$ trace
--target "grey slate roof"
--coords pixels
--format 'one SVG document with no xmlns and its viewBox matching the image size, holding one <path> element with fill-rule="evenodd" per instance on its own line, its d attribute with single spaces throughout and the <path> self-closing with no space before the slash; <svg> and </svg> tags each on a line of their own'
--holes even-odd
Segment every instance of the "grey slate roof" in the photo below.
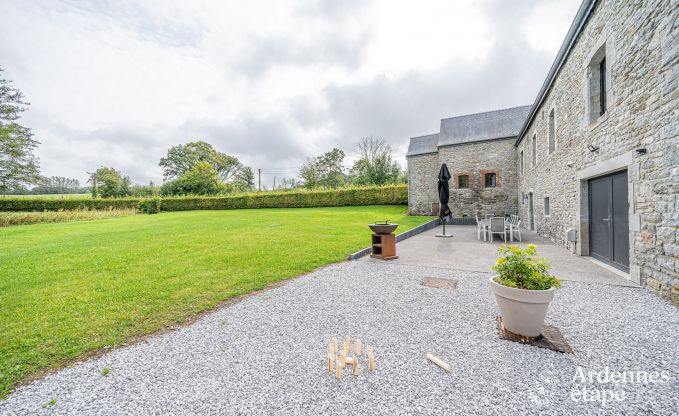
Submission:
<svg viewBox="0 0 679 416">
<path fill-rule="evenodd" d="M 424 136 L 414 137 L 410 139 L 408 151 L 406 156 L 412 156 L 431 153 L 436 153 L 438 144 L 439 134 L 438 133 L 434 134 L 426 135 Z"/>
<path fill-rule="evenodd" d="M 441 123 L 438 146 L 442 146 L 467 143 L 500 138 L 516 137 L 519 133 L 524 122 L 532 106 L 517 107 L 443 119 L 442 118 Z"/>
</svg>

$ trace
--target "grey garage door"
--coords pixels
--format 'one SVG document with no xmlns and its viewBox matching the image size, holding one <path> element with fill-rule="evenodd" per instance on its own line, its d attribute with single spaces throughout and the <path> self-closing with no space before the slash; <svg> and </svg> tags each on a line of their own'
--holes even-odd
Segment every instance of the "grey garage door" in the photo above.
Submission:
<svg viewBox="0 0 679 416">
<path fill-rule="evenodd" d="M 598 178 L 589 180 L 590 244 L 590 253 L 592 257 L 609 264 L 624 271 L 629 272 L 629 239 L 628 216 L 628 195 L 627 172 L 622 172 Z"/>
</svg>

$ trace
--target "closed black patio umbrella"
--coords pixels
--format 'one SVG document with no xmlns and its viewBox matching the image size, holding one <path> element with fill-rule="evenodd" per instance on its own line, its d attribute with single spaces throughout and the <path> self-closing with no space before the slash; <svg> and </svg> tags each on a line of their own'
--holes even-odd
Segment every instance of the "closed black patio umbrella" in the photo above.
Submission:
<svg viewBox="0 0 679 416">
<path fill-rule="evenodd" d="M 451 176 L 446 164 L 444 162 L 441 166 L 438 176 L 438 189 L 440 206 L 439 215 L 440 218 L 443 222 L 443 234 L 437 234 L 438 237 L 452 237 L 452 235 L 446 235 L 445 229 L 446 221 L 452 218 L 452 214 L 448 205 L 450 196 L 449 189 L 449 181 Z"/>
</svg>

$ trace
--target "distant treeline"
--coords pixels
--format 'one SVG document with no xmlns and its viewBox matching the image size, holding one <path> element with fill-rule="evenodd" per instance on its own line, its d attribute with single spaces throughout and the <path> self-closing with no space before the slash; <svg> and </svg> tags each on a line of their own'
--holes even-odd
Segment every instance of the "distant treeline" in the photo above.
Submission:
<svg viewBox="0 0 679 416">
<path fill-rule="evenodd" d="M 83 187 L 77 179 L 54 176 L 40 178 L 36 186 L 30 189 L 23 187 L 18 187 L 6 191 L 5 195 L 42 195 L 65 194 L 87 194 L 91 192 L 91 187 Z"/>
</svg>

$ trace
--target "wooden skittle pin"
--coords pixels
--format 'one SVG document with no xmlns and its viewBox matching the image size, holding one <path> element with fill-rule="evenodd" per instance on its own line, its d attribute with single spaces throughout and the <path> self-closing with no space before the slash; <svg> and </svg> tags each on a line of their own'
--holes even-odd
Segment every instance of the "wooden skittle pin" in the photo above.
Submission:
<svg viewBox="0 0 679 416">
<path fill-rule="evenodd" d="M 355 347 L 355 352 L 357 356 L 361 356 L 362 354 L 362 343 L 360 339 L 356 339 L 354 349 Z"/>
<path fill-rule="evenodd" d="M 368 354 L 368 367 L 369 371 L 374 371 L 375 369 L 375 361 L 374 356 L 372 351 L 371 350 Z"/>
<path fill-rule="evenodd" d="M 347 335 L 344 341 L 343 350 L 346 356 L 347 355 L 349 354 L 351 345 L 351 340 L 350 336 Z"/>
<path fill-rule="evenodd" d="M 333 372 L 334 366 L 334 360 L 335 362 L 334 355 L 332 354 L 328 354 L 327 358 L 327 362 L 328 372 L 331 373 Z"/>
<path fill-rule="evenodd" d="M 450 364 L 446 363 L 439 358 L 430 353 L 427 353 L 425 357 L 446 371 L 450 371 Z"/>
</svg>

